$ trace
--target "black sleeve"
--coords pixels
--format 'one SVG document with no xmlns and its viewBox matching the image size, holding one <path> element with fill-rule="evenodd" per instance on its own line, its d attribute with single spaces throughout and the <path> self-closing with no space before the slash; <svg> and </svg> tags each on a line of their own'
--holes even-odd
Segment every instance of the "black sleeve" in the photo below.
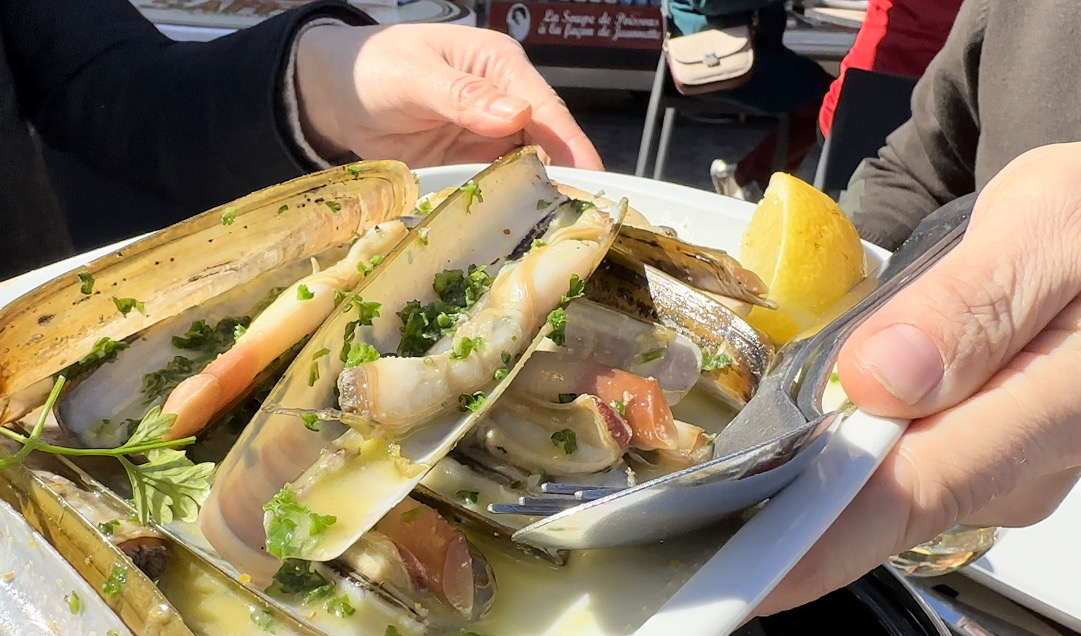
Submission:
<svg viewBox="0 0 1081 636">
<path fill-rule="evenodd" d="M 210 205 L 310 171 L 290 135 L 281 98 L 283 76 L 296 32 L 305 22 L 326 16 L 354 25 L 375 24 L 369 17 L 339 0 L 325 0 L 284 13 L 258 25 L 207 43 L 175 42 L 163 35 L 126 0 L 0 0 L 0 28 L 21 109 L 50 148 L 74 154 L 102 173 L 167 199 Z"/>
</svg>

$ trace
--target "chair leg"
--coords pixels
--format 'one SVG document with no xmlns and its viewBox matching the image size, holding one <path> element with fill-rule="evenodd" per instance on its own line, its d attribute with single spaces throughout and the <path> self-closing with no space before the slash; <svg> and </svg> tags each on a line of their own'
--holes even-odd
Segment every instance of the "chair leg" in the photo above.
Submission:
<svg viewBox="0 0 1081 636">
<path fill-rule="evenodd" d="M 787 112 L 778 116 L 777 133 L 777 141 L 775 145 L 773 163 L 773 172 L 784 172 L 786 163 L 789 129 L 789 117 Z"/>
<path fill-rule="evenodd" d="M 639 152 L 636 165 L 635 176 L 644 176 L 652 149 L 653 136 L 655 132 L 666 79 L 667 66 L 664 54 L 660 56 L 652 88 L 643 129 Z"/>
<path fill-rule="evenodd" d="M 822 148 L 817 166 L 813 184 L 816 189 L 825 192 L 825 188 L 826 184 L 831 145 L 831 138 L 827 136 L 824 142 Z"/>
<path fill-rule="evenodd" d="M 657 180 L 661 179 L 666 161 L 667 154 L 675 119 L 676 109 L 668 106 L 665 111 L 655 164 L 653 178 Z"/>
</svg>

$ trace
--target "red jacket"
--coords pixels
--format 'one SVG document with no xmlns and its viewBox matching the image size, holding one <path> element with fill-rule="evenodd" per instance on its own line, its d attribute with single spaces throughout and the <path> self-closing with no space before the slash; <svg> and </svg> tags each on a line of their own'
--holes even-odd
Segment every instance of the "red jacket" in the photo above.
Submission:
<svg viewBox="0 0 1081 636">
<path fill-rule="evenodd" d="M 824 136 L 829 134 L 845 71 L 850 67 L 920 78 L 930 62 L 944 44 L 959 10 L 963 0 L 869 0 L 866 18 L 851 49 L 841 63 L 841 74 L 832 84 L 820 110 L 819 125 Z"/>
</svg>

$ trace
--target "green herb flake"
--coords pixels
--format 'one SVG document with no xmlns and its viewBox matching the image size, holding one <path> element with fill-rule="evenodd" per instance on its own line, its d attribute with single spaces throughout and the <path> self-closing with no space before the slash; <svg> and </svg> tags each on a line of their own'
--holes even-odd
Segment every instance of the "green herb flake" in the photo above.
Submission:
<svg viewBox="0 0 1081 636">
<path fill-rule="evenodd" d="M 330 200 L 326 201 L 325 200 L 325 204 L 332 212 L 336 213 L 341 210 L 341 204 L 336 201 Z"/>
<path fill-rule="evenodd" d="M 461 490 L 456 491 L 456 497 L 467 503 L 472 504 L 476 504 L 478 500 L 479 496 L 479 491 Z"/>
<path fill-rule="evenodd" d="M 429 245 L 429 236 L 430 228 L 419 228 L 417 231 L 417 236 L 419 241 L 424 245 Z"/>
<path fill-rule="evenodd" d="M 347 596 L 343 595 L 325 602 L 324 608 L 327 612 L 339 618 L 345 618 L 354 614 L 355 610 L 349 602 Z"/>
<path fill-rule="evenodd" d="M 625 408 L 625 403 L 619 400 L 615 400 L 610 403 L 611 407 L 618 412 L 621 417 L 626 417 Z"/>
<path fill-rule="evenodd" d="M 272 614 L 267 610 L 256 610 L 251 613 L 250 617 L 252 622 L 262 631 L 268 633 L 273 633 L 273 630 L 275 622 Z"/>
<path fill-rule="evenodd" d="M 128 343 L 105 337 L 95 342 L 90 352 L 78 361 L 60 373 L 69 381 L 81 375 L 96 365 L 110 363 L 115 361 L 119 353 L 129 347 Z"/>
<path fill-rule="evenodd" d="M 234 333 L 233 331 L 234 341 L 239 340 L 247 331 L 247 327 L 241 324 L 234 325 Z"/>
<path fill-rule="evenodd" d="M 77 274 L 78 278 L 81 283 L 80 290 L 82 294 L 89 295 L 93 293 L 94 279 L 89 271 L 84 270 Z"/>
<path fill-rule="evenodd" d="M 573 299 L 584 297 L 584 281 L 576 274 L 572 274 L 570 278 L 568 293 L 561 298 L 561 304 L 565 305 Z"/>
<path fill-rule="evenodd" d="M 308 385 L 309 387 L 313 387 L 315 383 L 320 377 L 318 366 L 318 362 L 314 360 L 311 363 L 309 374 Z"/>
<path fill-rule="evenodd" d="M 555 446 L 562 446 L 565 454 L 569 455 L 574 453 L 577 449 L 576 435 L 574 431 L 570 429 L 563 429 L 552 434 L 550 439 Z"/>
<path fill-rule="evenodd" d="M 662 347 L 662 348 L 655 349 L 640 355 L 638 358 L 639 363 L 647 363 L 661 358 L 665 354 L 666 349 Z"/>
<path fill-rule="evenodd" d="M 121 591 L 121 587 L 127 582 L 127 568 L 114 564 L 108 577 L 102 584 L 101 589 L 103 594 L 107 596 L 116 596 Z"/>
<path fill-rule="evenodd" d="M 534 239 L 531 246 L 533 248 L 539 248 L 543 247 L 547 245 L 547 242 L 543 240 L 539 239 Z"/>
<path fill-rule="evenodd" d="M 425 356 L 421 362 L 427 366 L 435 366 L 435 361 L 433 360 L 435 359 L 430 356 Z"/>
<path fill-rule="evenodd" d="M 312 358 L 315 360 L 327 355 L 330 353 L 330 349 L 326 348 L 322 348 L 313 354 Z"/>
<path fill-rule="evenodd" d="M 221 222 L 223 226 L 228 226 L 234 224 L 236 219 L 236 208 L 230 205 L 225 211 L 221 218 Z"/>
<path fill-rule="evenodd" d="M 434 208 L 429 199 L 419 201 L 414 211 L 414 215 L 423 217 L 427 216 L 433 212 Z"/>
<path fill-rule="evenodd" d="M 835 384 L 839 383 L 839 376 L 837 372 L 832 372 L 829 378 L 829 382 Z"/>
<path fill-rule="evenodd" d="M 360 174 L 361 168 L 358 164 L 352 164 L 347 167 L 348 172 L 354 176 L 358 176 Z"/>
<path fill-rule="evenodd" d="M 565 328 L 567 323 L 567 316 L 565 310 L 561 308 L 557 308 L 550 313 L 547 318 L 547 322 L 552 326 L 552 330 L 548 337 L 559 346 L 565 346 L 566 342 Z"/>
<path fill-rule="evenodd" d="M 463 192 L 467 194 L 468 198 L 466 209 L 467 214 L 470 213 L 471 204 L 475 201 L 482 203 L 484 200 L 479 186 L 473 181 L 471 180 L 464 185 L 459 189 Z"/>
<path fill-rule="evenodd" d="M 372 325 L 374 318 L 380 317 L 380 313 L 381 303 L 375 302 L 362 302 L 358 296 L 357 301 L 357 306 L 359 314 L 359 321 L 361 325 L 368 326 Z"/>
<path fill-rule="evenodd" d="M 263 510 L 270 513 L 266 536 L 266 549 L 269 554 L 283 560 L 290 557 L 303 548 L 311 544 L 315 537 L 319 535 L 336 522 L 336 517 L 329 515 L 320 515 L 311 511 L 308 507 L 298 503 L 290 490 L 283 488 L 271 501 L 264 505 Z M 301 524 L 307 525 L 307 538 L 301 528 Z"/>
<path fill-rule="evenodd" d="M 119 520 L 114 519 L 109 521 L 97 524 L 98 529 L 106 536 L 112 536 L 119 525 Z"/>
<path fill-rule="evenodd" d="M 274 581 L 268 591 L 294 596 L 302 596 L 305 604 L 325 598 L 333 592 L 334 584 L 313 569 L 310 562 L 298 559 L 286 559 L 273 577 Z"/>
<path fill-rule="evenodd" d="M 402 513 L 400 517 L 403 523 L 412 523 L 416 521 L 423 512 L 423 507 L 419 505 Z"/>
<path fill-rule="evenodd" d="M 72 615 L 77 615 L 81 612 L 82 606 L 81 599 L 76 591 L 72 591 L 71 594 L 65 596 L 64 599 L 67 603 L 70 611 Z"/>
<path fill-rule="evenodd" d="M 500 382 L 507 378 L 509 374 L 509 370 L 505 367 L 497 368 L 493 375 L 493 380 L 496 382 Z"/>
<path fill-rule="evenodd" d="M 397 628 L 396 626 L 392 625 L 388 625 L 385 630 L 383 636 L 401 636 L 401 632 Z"/>
<path fill-rule="evenodd" d="M 288 210 L 289 208 L 288 204 L 284 204 L 279 207 L 277 214 L 282 214 Z"/>
<path fill-rule="evenodd" d="M 345 365 L 348 369 L 380 359 L 380 355 L 374 346 L 362 342 L 358 342 L 352 344 L 346 358 Z"/>
<path fill-rule="evenodd" d="M 450 354 L 451 359 L 459 360 L 467 358 L 473 350 L 479 350 L 483 344 L 483 338 L 479 337 L 469 338 L 467 337 L 458 339 L 455 343 L 453 349 Z"/>
<path fill-rule="evenodd" d="M 701 370 L 704 372 L 715 370 L 721 370 L 730 367 L 732 363 L 732 359 L 725 353 L 719 353 L 715 355 L 707 349 L 702 348 L 702 361 Z"/>
<path fill-rule="evenodd" d="M 112 300 L 120 313 L 126 317 L 133 309 L 144 315 L 146 315 L 144 303 L 133 298 L 120 298 L 113 296 Z"/>
<path fill-rule="evenodd" d="M 462 393 L 459 397 L 459 411 L 464 412 L 477 412 L 487 400 L 487 396 L 482 390 L 471 394 Z"/>
<path fill-rule="evenodd" d="M 558 393 L 558 400 L 560 404 L 565 404 L 573 402 L 578 396 L 578 394 L 572 393 Z"/>
<path fill-rule="evenodd" d="M 576 213 L 580 215 L 586 211 L 597 207 L 593 202 L 581 200 L 574 200 L 572 203 L 573 208 Z"/>
<path fill-rule="evenodd" d="M 314 413 L 305 413 L 300 416 L 306 429 L 316 432 L 320 432 L 319 421 L 319 416 Z"/>
<path fill-rule="evenodd" d="M 309 300 L 314 298 L 315 294 L 309 290 L 306 284 L 300 284 L 297 288 L 296 296 L 298 300 L 303 301 Z"/>
</svg>

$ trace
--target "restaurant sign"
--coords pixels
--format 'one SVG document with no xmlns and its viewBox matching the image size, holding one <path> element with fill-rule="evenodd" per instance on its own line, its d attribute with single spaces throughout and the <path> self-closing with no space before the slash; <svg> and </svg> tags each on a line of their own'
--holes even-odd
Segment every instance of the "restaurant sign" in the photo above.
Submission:
<svg viewBox="0 0 1081 636">
<path fill-rule="evenodd" d="M 509 34 L 522 44 L 587 46 L 660 50 L 663 40 L 662 18 L 659 7 L 634 5 L 556 2 L 509 2 L 496 0 L 490 3 L 489 27 Z"/>
</svg>

